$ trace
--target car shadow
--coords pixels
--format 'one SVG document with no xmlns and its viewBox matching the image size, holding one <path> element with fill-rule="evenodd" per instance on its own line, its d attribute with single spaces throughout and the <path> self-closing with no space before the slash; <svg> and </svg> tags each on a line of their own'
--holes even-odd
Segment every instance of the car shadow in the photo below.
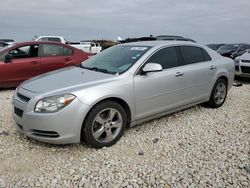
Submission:
<svg viewBox="0 0 250 188">
<path fill-rule="evenodd" d="M 239 83 L 243 84 L 250 85 L 250 78 L 244 77 L 237 77 L 236 75 L 235 79 L 235 83 Z"/>
<path fill-rule="evenodd" d="M 0 88 L 0 91 L 6 91 L 13 90 L 13 91 L 17 88 L 15 87 L 12 87 L 8 88 Z"/>
</svg>

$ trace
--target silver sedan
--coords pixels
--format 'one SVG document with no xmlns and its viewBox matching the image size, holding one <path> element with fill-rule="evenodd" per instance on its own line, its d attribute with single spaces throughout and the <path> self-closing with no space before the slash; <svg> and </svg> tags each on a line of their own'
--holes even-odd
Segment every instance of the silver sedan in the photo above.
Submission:
<svg viewBox="0 0 250 188">
<path fill-rule="evenodd" d="M 93 147 L 99 148 L 115 144 L 121 137 L 126 127 L 130 126 L 186 108 L 197 104 L 204 103 L 213 108 L 217 108 L 223 105 L 234 78 L 234 62 L 201 45 L 189 42 L 175 41 L 150 41 L 124 44 L 115 46 L 106 50 L 82 63 L 81 66 L 66 68 L 48 73 L 23 82 L 16 90 L 13 96 L 13 115 L 17 129 L 29 137 L 48 143 L 63 144 L 84 142 Z"/>
</svg>

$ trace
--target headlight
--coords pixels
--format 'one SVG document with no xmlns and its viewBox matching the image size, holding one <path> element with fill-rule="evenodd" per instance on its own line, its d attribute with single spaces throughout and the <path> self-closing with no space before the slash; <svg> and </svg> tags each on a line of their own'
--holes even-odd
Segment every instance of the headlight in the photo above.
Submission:
<svg viewBox="0 0 250 188">
<path fill-rule="evenodd" d="M 60 110 L 72 102 L 76 97 L 74 95 L 70 94 L 64 94 L 66 95 L 61 95 L 49 97 L 39 100 L 36 105 L 34 110 L 35 112 L 44 113 L 50 113 L 55 112 Z"/>
</svg>

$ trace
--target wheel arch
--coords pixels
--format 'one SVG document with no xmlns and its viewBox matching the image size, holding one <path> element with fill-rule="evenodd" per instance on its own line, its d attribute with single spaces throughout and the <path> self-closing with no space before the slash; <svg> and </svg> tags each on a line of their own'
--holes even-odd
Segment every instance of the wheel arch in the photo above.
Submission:
<svg viewBox="0 0 250 188">
<path fill-rule="evenodd" d="M 222 79 L 226 81 L 228 85 L 228 77 L 224 75 L 222 75 L 218 77 L 217 80 L 220 79 Z"/>
<path fill-rule="evenodd" d="M 81 133 L 84 128 L 84 124 L 87 117 L 92 109 L 97 105 L 103 102 L 108 101 L 112 101 L 116 102 L 121 105 L 124 109 L 127 115 L 127 127 L 131 126 L 130 125 L 131 119 L 131 109 L 128 103 L 124 100 L 119 97 L 107 97 L 95 102 L 96 103 L 92 104 L 85 116 L 82 123 L 81 131 Z M 81 136 L 81 141 L 85 140 L 84 139 L 82 133 Z"/>
</svg>

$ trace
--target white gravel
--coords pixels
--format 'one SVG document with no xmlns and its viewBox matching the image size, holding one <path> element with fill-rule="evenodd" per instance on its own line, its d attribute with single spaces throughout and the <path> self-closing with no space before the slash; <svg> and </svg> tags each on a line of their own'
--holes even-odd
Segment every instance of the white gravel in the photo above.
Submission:
<svg viewBox="0 0 250 188">
<path fill-rule="evenodd" d="M 151 121 L 127 130 L 121 140 L 114 146 L 98 150 L 90 148 L 82 144 L 56 146 L 42 143 L 25 137 L 16 131 L 11 115 L 11 102 L 12 90 L 0 91 L 0 187 L 99 187 L 196 187 L 250 187 L 250 82 L 240 87 L 233 87 L 230 91 L 226 103 L 220 109 L 211 109 L 198 106 L 158 119 Z"/>
</svg>

